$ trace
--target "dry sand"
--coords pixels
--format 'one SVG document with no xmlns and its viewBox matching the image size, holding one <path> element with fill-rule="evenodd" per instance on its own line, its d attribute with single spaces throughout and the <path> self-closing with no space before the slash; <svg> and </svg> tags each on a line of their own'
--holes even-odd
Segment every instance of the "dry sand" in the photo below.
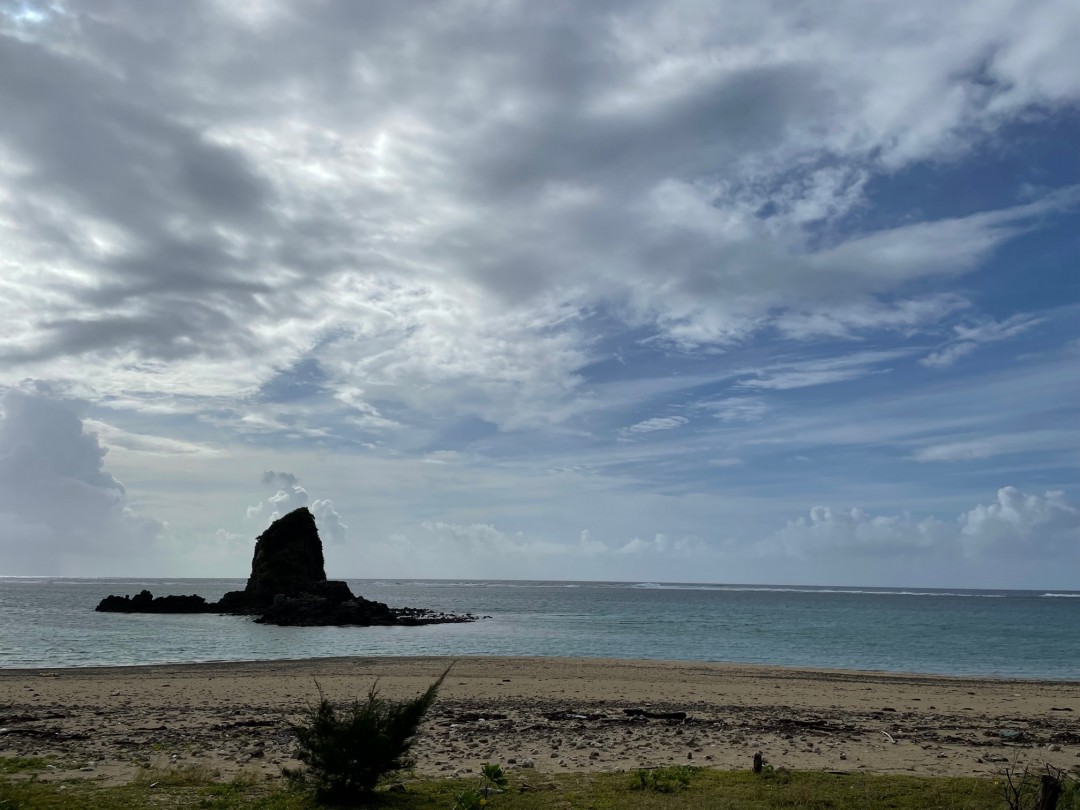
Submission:
<svg viewBox="0 0 1080 810">
<path fill-rule="evenodd" d="M 775 767 L 836 771 L 994 776 L 1013 764 L 1051 765 L 1071 770 L 1080 767 L 1080 682 L 1045 682 L 790 669 L 703 663 L 532 658 L 464 658 L 456 660 L 417 744 L 417 772 L 427 775 L 464 775 L 486 761 L 543 772 L 619 770 L 679 763 L 746 769 L 757 750 Z M 111 668 L 0 671 L 0 756 L 54 756 L 57 766 L 47 778 L 87 777 L 118 783 L 132 778 L 143 764 L 210 767 L 226 778 L 240 771 L 275 777 L 292 762 L 293 740 L 287 727 L 318 699 L 317 685 L 335 702 L 364 696 L 375 680 L 387 698 L 420 694 L 451 661 L 437 658 L 352 658 Z M 632 716 L 626 709 L 658 713 L 686 712 L 686 720 Z"/>
</svg>

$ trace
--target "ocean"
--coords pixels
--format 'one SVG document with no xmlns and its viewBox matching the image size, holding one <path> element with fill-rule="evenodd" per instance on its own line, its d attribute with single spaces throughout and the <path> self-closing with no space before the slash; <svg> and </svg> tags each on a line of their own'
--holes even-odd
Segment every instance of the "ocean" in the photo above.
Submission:
<svg viewBox="0 0 1080 810">
<path fill-rule="evenodd" d="M 458 613 L 470 612 L 488 617 L 475 623 L 395 628 L 282 628 L 255 624 L 249 618 L 211 615 L 132 615 L 95 613 L 93 607 L 107 594 L 133 595 L 145 587 L 156 595 L 197 593 L 211 600 L 245 585 L 242 579 L 100 579 L 0 578 L 0 668 L 36 668 L 312 658 L 330 656 L 553 656 L 683 660 L 977 676 L 1080 680 L 1080 592 L 844 588 L 640 583 L 481 581 L 348 580 L 354 592 L 396 607 L 409 606 Z"/>
</svg>

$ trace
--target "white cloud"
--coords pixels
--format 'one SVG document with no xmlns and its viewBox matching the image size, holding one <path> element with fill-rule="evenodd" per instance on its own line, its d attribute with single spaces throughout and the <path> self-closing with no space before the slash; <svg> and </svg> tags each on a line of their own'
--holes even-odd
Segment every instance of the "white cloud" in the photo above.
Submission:
<svg viewBox="0 0 1080 810">
<path fill-rule="evenodd" d="M 821 553 L 836 554 L 900 555 L 933 549 L 943 541 L 947 542 L 956 532 L 949 525 L 935 519 L 915 520 L 910 515 L 872 516 L 857 508 L 846 511 L 824 506 L 816 506 L 810 510 L 809 515 L 788 523 L 786 527 L 768 540 L 767 545 L 800 558 L 811 557 Z"/>
<path fill-rule="evenodd" d="M 905 297 L 910 282 L 966 273 L 1039 216 L 1076 204 L 1067 192 L 1012 208 L 849 235 L 838 224 L 864 205 L 872 179 L 920 162 L 956 160 L 1035 108 L 1049 114 L 1073 107 L 1080 93 L 1072 38 L 1080 13 L 1063 0 L 930 3 L 868 11 L 855 0 L 810 9 L 768 4 L 738 11 L 684 0 L 659 6 L 630 2 L 611 9 L 446 5 L 424 15 L 345 4 L 204 4 L 180 20 L 167 5 L 135 4 L 98 15 L 73 3 L 27 30 L 22 13 L 0 12 L 5 40 L 0 105 L 15 112 L 0 139 L 0 208 L 7 329 L 0 337 L 4 382 L 27 375 L 85 381 L 98 393 L 161 408 L 160 397 L 220 397 L 242 402 L 298 359 L 318 358 L 328 387 L 364 430 L 394 431 L 411 412 L 476 416 L 508 430 L 556 425 L 578 410 L 579 370 L 595 358 L 588 318 L 600 308 L 624 328 L 640 328 L 687 347 L 735 343 L 769 327 L 792 339 L 923 329 L 964 303 L 945 293 Z M 249 430 L 320 437 L 264 411 L 246 421 Z"/>
<path fill-rule="evenodd" d="M 771 409 L 767 402 L 757 398 L 747 397 L 727 397 L 720 399 L 695 403 L 694 407 L 712 412 L 714 417 L 726 423 L 739 422 L 756 422 L 765 417 Z"/>
<path fill-rule="evenodd" d="M 1070 502 L 1063 491 L 1051 491 L 1042 496 L 1025 494 L 1012 487 L 1005 487 L 998 490 L 996 501 L 988 505 L 978 505 L 960 517 L 961 541 L 971 555 L 1003 554 L 1016 556 L 1045 553 L 1055 557 L 1064 551 L 1073 554 L 1080 552 L 1080 507 Z"/>
<path fill-rule="evenodd" d="M 932 444 L 921 447 L 907 458 L 921 462 L 953 462 L 976 461 L 1006 454 L 1063 451 L 1080 448 L 1080 437 L 1076 432 L 1065 427 L 1043 429 L 1031 428 L 995 435 L 988 435 L 972 440 Z"/>
<path fill-rule="evenodd" d="M 909 350 L 892 350 L 888 351 L 870 351 L 832 357 L 802 360 L 774 364 L 763 368 L 744 371 L 755 375 L 741 378 L 738 382 L 739 388 L 782 390 L 801 388 L 846 381 L 877 373 L 887 373 L 890 369 L 882 365 L 911 355 Z"/>
<path fill-rule="evenodd" d="M 3 419 L 0 423 L 0 559 L 5 574 L 81 574 L 89 564 L 108 559 L 116 569 L 135 574 L 129 564 L 132 559 L 145 561 L 153 552 L 163 525 L 133 509 L 123 485 L 104 469 L 105 450 L 94 433 L 83 431 L 83 422 L 64 401 L 54 398 L 50 389 L 42 384 L 29 384 L 7 391 L 2 398 Z"/>
<path fill-rule="evenodd" d="M 617 554 L 628 555 L 657 555 L 667 558 L 699 555 L 706 550 L 703 544 L 694 537 L 682 537 L 673 541 L 667 534 L 659 533 L 654 536 L 652 540 L 645 540 L 637 536 L 613 551 Z"/>
<path fill-rule="evenodd" d="M 922 462 L 952 462 L 977 460 L 992 457 L 1001 451 L 991 442 L 983 441 L 969 441 L 934 445 L 921 448 L 911 455 L 911 459 Z"/>
<path fill-rule="evenodd" d="M 330 499 L 317 499 L 309 503 L 310 497 L 308 491 L 300 484 L 300 477 L 290 472 L 268 470 L 262 474 L 261 483 L 265 486 L 275 487 L 276 491 L 258 504 L 247 508 L 246 515 L 248 519 L 268 524 L 299 508 L 308 506 L 314 517 L 321 537 L 325 541 L 341 544 L 346 540 L 348 528 Z"/>
<path fill-rule="evenodd" d="M 670 417 L 654 417 L 621 429 L 620 433 L 624 435 L 638 434 L 670 430 L 681 427 L 689 422 L 687 418 L 680 416 L 672 416 Z"/>
<path fill-rule="evenodd" d="M 706 549 L 698 539 L 688 536 L 672 539 L 666 534 L 658 533 L 650 541 L 635 537 L 621 544 L 610 544 L 597 538 L 587 529 L 580 531 L 577 543 L 562 543 L 528 537 L 522 532 L 508 534 L 489 524 L 457 524 L 442 522 L 425 522 L 421 528 L 435 536 L 445 551 L 475 555 L 478 564 L 482 565 L 485 557 L 514 557 L 522 560 L 563 559 L 570 562 L 603 558 L 608 560 L 629 555 L 656 555 L 660 557 L 686 557 Z M 593 568 L 589 571 L 603 570 Z"/>
<path fill-rule="evenodd" d="M 1065 341 L 1072 322 L 1060 313 L 1035 333 L 1033 315 L 981 320 L 982 283 L 987 264 L 1009 243 L 1020 259 L 994 268 L 995 284 L 1055 273 L 1050 254 L 1024 254 L 1043 232 L 1076 217 L 1080 190 L 1061 187 L 1040 149 L 1058 126 L 1070 127 L 1080 96 L 1080 7 L 1066 0 L 1020 0 L 719 4 L 690 0 L 588 4 L 433 2 L 420 14 L 408 4 L 325 2 L 80 3 L 0 2 L 0 301 L 0 387 L 29 376 L 61 382 L 91 407 L 100 444 L 115 448 L 108 467 L 172 519 L 204 523 L 181 537 L 207 536 L 239 515 L 257 471 L 277 465 L 310 471 L 303 480 L 268 481 L 252 517 L 324 502 L 327 539 L 346 523 L 422 546 L 434 533 L 414 529 L 423 517 L 440 516 L 448 526 L 521 526 L 524 568 L 547 537 L 550 556 L 574 560 L 583 524 L 615 550 L 628 538 L 703 536 L 721 484 L 734 489 L 724 507 L 747 509 L 731 532 L 752 539 L 784 503 L 852 502 L 887 477 L 900 505 L 1007 474 L 990 458 L 1038 447 L 1048 487 L 1061 488 L 1076 442 L 1029 435 L 1070 401 L 1071 365 L 940 375 L 929 391 L 918 358 L 938 367 L 1022 333 Z M 1025 169 L 960 194 L 934 184 L 986 170 L 988 153 L 1021 156 Z M 854 465 L 837 476 L 793 476 L 780 457 L 838 458 L 842 449 Z M 970 457 L 971 465 L 919 467 L 917 484 L 882 472 L 881 454 L 933 461 Z M 40 522 L 8 511 L 29 537 Z M 835 356 L 839 340 L 867 350 Z M 1035 145 L 1012 139 L 1019 124 Z M 203 497 L 218 511 L 191 508 Z"/>
<path fill-rule="evenodd" d="M 954 327 L 954 339 L 920 361 L 923 365 L 935 368 L 944 368 L 952 365 L 958 360 L 973 353 L 982 345 L 1007 340 L 1026 331 L 1043 322 L 1044 319 L 1023 314 L 1018 314 L 999 322 L 990 320 L 972 325 L 958 325 Z"/>
<path fill-rule="evenodd" d="M 922 555 L 944 559 L 961 555 L 973 558 L 1009 557 L 1044 552 L 1073 557 L 1080 555 L 1080 508 L 1070 502 L 1064 492 L 1052 491 L 1041 496 L 1024 494 L 1012 486 L 998 489 L 996 502 L 989 505 L 977 505 L 951 522 L 931 517 L 917 519 L 908 514 L 872 516 L 858 508 L 845 511 L 823 506 L 814 507 L 807 516 L 796 519 L 764 542 L 764 549 L 804 559 L 822 555 L 852 555 L 868 557 Z"/>
<path fill-rule="evenodd" d="M 523 533 L 508 534 L 496 529 L 493 525 L 476 523 L 466 525 L 437 521 L 423 523 L 422 528 L 426 531 L 434 534 L 440 542 L 450 547 L 453 552 L 466 554 L 477 557 L 479 561 L 488 555 L 495 555 L 520 554 L 539 551 L 539 547 L 527 545 Z"/>
<path fill-rule="evenodd" d="M 226 451 L 203 444 L 154 435 L 130 432 L 102 421 L 91 419 L 83 419 L 84 431 L 95 434 L 106 447 L 113 451 L 144 454 L 164 457 L 179 456 L 199 456 L 222 457 L 227 455 Z"/>
<path fill-rule="evenodd" d="M 858 300 L 831 306 L 827 309 L 805 310 L 792 309 L 781 314 L 776 318 L 775 325 L 785 336 L 799 340 L 823 337 L 854 339 L 860 334 L 878 330 L 891 330 L 909 334 L 935 325 L 952 312 L 969 307 L 971 303 L 960 295 L 944 293 L 889 304 L 871 299 Z"/>
<path fill-rule="evenodd" d="M 326 538 L 331 542 L 341 544 L 347 539 L 348 526 L 343 522 L 340 514 L 334 509 L 332 501 L 325 499 L 316 499 L 311 504 L 311 509 L 322 537 Z"/>
</svg>

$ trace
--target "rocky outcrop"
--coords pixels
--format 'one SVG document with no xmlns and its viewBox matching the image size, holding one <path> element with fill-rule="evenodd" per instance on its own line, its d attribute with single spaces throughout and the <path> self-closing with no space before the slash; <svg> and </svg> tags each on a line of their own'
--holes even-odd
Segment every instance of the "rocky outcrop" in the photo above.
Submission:
<svg viewBox="0 0 1080 810">
<path fill-rule="evenodd" d="M 407 608 L 390 608 L 386 604 L 361 597 L 354 598 L 336 603 L 324 598 L 285 599 L 263 612 L 255 622 L 283 626 L 412 626 L 441 623 L 458 623 L 474 621 L 479 617 L 471 614 L 457 615 Z"/>
<path fill-rule="evenodd" d="M 218 603 L 209 603 L 201 596 L 168 596 L 155 598 L 146 589 L 134 597 L 108 596 L 95 609 L 100 612 L 155 613 L 192 613 L 209 612 L 257 616 L 256 622 L 286 626 L 357 626 L 416 625 L 475 621 L 477 617 L 471 614 L 459 615 L 438 613 L 412 608 L 396 608 L 352 594 L 346 582 L 326 579 L 322 545 L 313 516 L 305 506 L 273 522 L 256 540 L 251 572 L 244 590 L 227 592 Z"/>
<path fill-rule="evenodd" d="M 244 590 L 227 593 L 218 604 L 228 612 L 261 613 L 282 599 L 309 600 L 323 599 L 334 605 L 355 598 L 345 582 L 326 580 L 322 545 L 313 514 L 304 506 L 275 521 L 256 540 L 251 572 Z"/>
<path fill-rule="evenodd" d="M 200 613 L 211 612 L 215 609 L 213 603 L 207 603 L 203 597 L 196 595 L 169 595 L 155 598 L 150 591 L 144 589 L 134 597 L 126 596 L 122 597 L 111 595 L 102 600 L 95 610 L 101 612 L 142 613 Z"/>
</svg>

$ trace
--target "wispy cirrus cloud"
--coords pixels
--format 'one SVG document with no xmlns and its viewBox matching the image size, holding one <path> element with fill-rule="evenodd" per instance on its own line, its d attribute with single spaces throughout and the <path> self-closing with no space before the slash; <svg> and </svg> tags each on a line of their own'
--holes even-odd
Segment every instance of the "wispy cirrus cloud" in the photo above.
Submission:
<svg viewBox="0 0 1080 810">
<path fill-rule="evenodd" d="M 751 371 L 753 376 L 742 376 L 738 382 L 738 387 L 747 389 L 785 390 L 809 387 L 847 381 L 871 374 L 888 373 L 890 369 L 887 364 L 911 356 L 912 350 L 869 351 L 823 358 L 814 358 L 780 363 Z"/>
<path fill-rule="evenodd" d="M 959 324 L 953 327 L 953 338 L 942 347 L 920 360 L 923 365 L 934 368 L 945 368 L 951 366 L 960 359 L 973 353 L 984 345 L 1004 341 L 1021 334 L 1039 325 L 1045 319 L 1025 314 L 1018 314 L 1001 321 L 989 320 L 972 325 L 966 324 Z"/>
<path fill-rule="evenodd" d="M 688 418 L 681 416 L 670 416 L 666 417 L 653 417 L 642 421 L 621 429 L 620 434 L 626 436 L 649 433 L 657 431 L 661 431 L 672 430 L 683 426 L 690 422 Z"/>
</svg>

